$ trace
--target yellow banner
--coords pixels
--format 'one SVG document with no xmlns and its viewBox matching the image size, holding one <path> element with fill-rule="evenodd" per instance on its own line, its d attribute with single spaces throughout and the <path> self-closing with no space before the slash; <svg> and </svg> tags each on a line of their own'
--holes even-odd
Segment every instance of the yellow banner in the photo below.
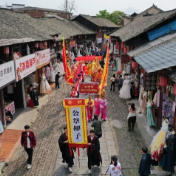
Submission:
<svg viewBox="0 0 176 176">
<path fill-rule="evenodd" d="M 88 137 L 87 128 L 87 121 L 85 111 L 86 113 L 85 106 L 85 99 L 65 99 L 64 101 L 64 105 L 66 112 L 66 121 L 67 125 L 68 137 L 69 144 L 79 144 L 77 145 L 87 144 L 87 135 Z"/>
</svg>

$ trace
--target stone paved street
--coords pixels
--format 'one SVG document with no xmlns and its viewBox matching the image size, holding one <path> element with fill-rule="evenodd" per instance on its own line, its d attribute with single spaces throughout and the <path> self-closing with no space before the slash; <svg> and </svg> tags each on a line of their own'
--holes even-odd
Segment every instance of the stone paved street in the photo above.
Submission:
<svg viewBox="0 0 176 176">
<path fill-rule="evenodd" d="M 38 142 L 34 152 L 33 165 L 31 169 L 32 170 L 27 171 L 25 167 L 27 165 L 26 161 L 27 157 L 26 153 L 23 151 L 21 147 L 20 146 L 14 155 L 14 156 L 9 164 L 9 166 L 5 168 L 3 176 L 52 176 L 56 161 L 58 152 L 58 138 L 61 133 L 61 129 L 63 128 L 63 124 L 65 124 L 65 118 L 64 111 L 62 103 L 63 98 L 68 94 L 68 86 L 64 83 L 62 83 L 60 89 L 56 91 L 53 91 L 50 95 L 46 95 L 48 96 L 48 103 L 47 103 L 40 109 L 39 110 L 38 117 L 36 121 L 32 126 L 32 130 L 35 132 L 37 139 Z"/>
<path fill-rule="evenodd" d="M 118 95 L 117 87 L 115 92 L 109 90 L 110 85 L 109 87 L 107 87 L 107 95 L 109 104 L 108 109 L 108 115 L 107 115 L 110 119 L 112 126 L 113 124 L 115 134 L 118 141 L 119 149 L 119 159 L 121 163 L 124 176 L 138 176 L 138 168 L 141 157 L 141 149 L 144 145 L 144 141 L 138 129 L 137 124 L 135 127 L 134 132 L 128 132 L 127 129 L 127 121 L 128 107 L 125 101 L 119 98 L 119 93 Z"/>
<path fill-rule="evenodd" d="M 65 176 L 69 175 L 72 176 L 76 176 L 87 175 L 87 155 L 86 150 L 81 150 L 81 155 L 78 161 L 77 153 L 75 153 L 75 165 L 73 169 L 73 173 L 69 174 L 67 169 L 64 168 L 64 164 L 62 163 L 61 154 L 58 148 L 58 139 L 61 133 L 62 128 L 65 123 L 64 114 L 64 110 L 62 104 L 62 99 L 67 96 L 68 92 L 67 86 L 63 82 L 61 89 L 53 92 L 49 96 L 48 103 L 42 107 L 39 111 L 38 117 L 36 121 L 32 126 L 32 128 L 36 134 L 38 142 L 37 146 L 35 150 L 33 164 L 32 168 L 29 172 L 25 169 L 27 156 L 20 146 L 18 150 L 17 150 L 8 167 L 5 168 L 3 176 Z M 114 92 L 109 91 L 109 86 L 107 89 L 107 98 L 109 103 L 108 110 L 108 121 L 103 124 L 103 135 L 100 141 L 103 163 L 101 168 L 94 167 L 92 176 L 106 175 L 106 171 L 110 162 L 110 157 L 115 154 L 119 155 L 119 159 L 122 165 L 122 169 L 124 176 L 137 176 L 138 167 L 141 156 L 141 147 L 144 146 L 144 142 L 136 125 L 135 130 L 132 134 L 127 131 L 127 124 L 126 119 L 128 112 L 128 108 L 124 100 L 119 99 L 117 90 Z M 90 123 L 89 128 L 90 130 Z"/>
</svg>

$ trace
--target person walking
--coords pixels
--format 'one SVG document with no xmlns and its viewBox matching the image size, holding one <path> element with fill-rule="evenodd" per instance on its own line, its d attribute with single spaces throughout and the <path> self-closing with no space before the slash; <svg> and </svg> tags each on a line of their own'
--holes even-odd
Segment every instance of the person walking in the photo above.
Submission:
<svg viewBox="0 0 176 176">
<path fill-rule="evenodd" d="M 25 131 L 23 132 L 22 133 L 21 138 L 21 142 L 22 148 L 23 146 L 28 156 L 28 158 L 27 163 L 28 161 L 27 169 L 30 169 L 32 164 L 33 153 L 33 149 L 34 149 L 37 143 L 36 138 L 34 132 L 30 130 L 30 126 L 29 125 L 25 125 L 24 127 Z"/>
<path fill-rule="evenodd" d="M 114 92 L 115 90 L 115 75 L 114 73 L 110 80 L 111 82 L 111 86 L 110 90 L 112 90 L 112 87 Z"/>
<path fill-rule="evenodd" d="M 87 104 L 86 108 L 87 106 L 87 111 L 88 121 L 89 123 L 92 119 L 93 113 L 94 101 L 91 97 L 91 95 L 89 95 L 89 99 L 87 99 Z"/>
<path fill-rule="evenodd" d="M 65 125 L 64 129 L 64 133 L 62 134 L 61 135 L 58 141 L 59 147 L 62 154 L 62 157 L 63 161 L 61 162 L 65 163 L 66 161 L 66 168 L 68 168 L 70 173 L 72 173 L 72 167 L 74 164 L 73 160 L 74 156 L 73 150 L 72 149 L 70 150 L 68 142 L 68 139 L 67 128 Z"/>
<path fill-rule="evenodd" d="M 149 148 L 145 147 L 143 148 L 142 149 L 142 157 L 140 163 L 139 170 L 138 174 L 139 172 L 139 176 L 149 176 L 150 174 L 150 170 L 151 160 L 151 156 L 152 155 L 148 154 L 148 149 Z"/>
<path fill-rule="evenodd" d="M 96 99 L 95 97 L 94 103 L 95 109 L 95 115 L 99 116 L 100 114 L 100 102 L 101 100 L 99 94 Z"/>
<path fill-rule="evenodd" d="M 94 120 L 96 120 L 92 123 L 91 127 L 93 127 L 95 132 L 95 135 L 99 138 L 101 138 L 102 134 L 102 122 L 99 120 L 97 115 L 94 115 Z"/>
<path fill-rule="evenodd" d="M 118 79 L 118 91 L 120 91 L 120 88 L 121 90 L 123 83 L 123 79 L 121 74 L 120 77 Z"/>
<path fill-rule="evenodd" d="M 107 108 L 108 102 L 106 98 L 104 97 L 106 96 L 102 96 L 100 103 L 101 115 L 101 119 L 102 117 L 103 121 L 106 121 L 107 117 Z"/>
<path fill-rule="evenodd" d="M 88 173 L 91 174 L 92 172 L 91 170 L 92 166 L 96 166 L 95 165 L 99 167 L 102 162 L 100 151 L 100 145 L 99 140 L 97 136 L 95 136 L 95 132 L 92 128 L 90 131 L 90 135 L 88 137 L 88 154 L 87 152 L 88 158 Z"/>
<path fill-rule="evenodd" d="M 128 122 L 128 131 L 133 131 L 134 129 L 134 128 L 136 121 L 136 110 L 135 105 L 136 104 L 132 103 L 130 108 L 129 109 L 129 113 L 127 118 Z"/>
<path fill-rule="evenodd" d="M 59 82 L 60 74 L 59 76 L 60 72 L 58 72 L 55 77 L 55 84 L 56 90 L 58 88 L 59 90 Z"/>
<path fill-rule="evenodd" d="M 111 157 L 111 163 L 108 170 L 110 175 L 113 176 L 122 176 L 121 167 L 120 161 L 119 163 L 118 160 L 117 155 L 116 157 L 115 155 Z"/>
</svg>

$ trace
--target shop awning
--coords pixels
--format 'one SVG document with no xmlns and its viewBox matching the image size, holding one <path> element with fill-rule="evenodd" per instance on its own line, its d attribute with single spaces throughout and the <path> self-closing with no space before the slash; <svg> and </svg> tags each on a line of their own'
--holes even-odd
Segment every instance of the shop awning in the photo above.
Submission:
<svg viewBox="0 0 176 176">
<path fill-rule="evenodd" d="M 128 55 L 133 56 L 136 61 L 140 65 L 149 73 L 164 69 L 171 67 L 176 66 L 176 34 L 172 34 L 175 35 L 171 37 L 171 35 L 165 36 L 165 40 L 161 40 L 161 38 L 149 43 L 146 45 L 128 53 Z"/>
</svg>

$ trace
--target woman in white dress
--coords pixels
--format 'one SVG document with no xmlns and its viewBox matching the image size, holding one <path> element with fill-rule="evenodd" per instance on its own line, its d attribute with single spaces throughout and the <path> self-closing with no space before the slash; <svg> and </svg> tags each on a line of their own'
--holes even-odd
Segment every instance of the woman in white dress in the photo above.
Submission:
<svg viewBox="0 0 176 176">
<path fill-rule="evenodd" d="M 44 74 L 43 73 L 41 77 L 40 88 L 40 94 L 42 94 L 42 95 L 46 93 L 46 78 Z"/>
<path fill-rule="evenodd" d="M 51 88 L 46 78 L 45 85 L 46 91 L 50 91 L 51 89 Z"/>
<path fill-rule="evenodd" d="M 52 68 L 51 68 L 50 81 L 51 82 L 53 82 L 51 83 L 55 82 L 55 70 Z"/>
<path fill-rule="evenodd" d="M 131 82 L 129 77 L 127 77 L 127 78 L 123 83 L 123 85 L 121 89 L 120 88 L 120 92 L 119 97 L 125 99 L 130 99 L 131 97 L 130 90 L 131 86 Z"/>
</svg>

